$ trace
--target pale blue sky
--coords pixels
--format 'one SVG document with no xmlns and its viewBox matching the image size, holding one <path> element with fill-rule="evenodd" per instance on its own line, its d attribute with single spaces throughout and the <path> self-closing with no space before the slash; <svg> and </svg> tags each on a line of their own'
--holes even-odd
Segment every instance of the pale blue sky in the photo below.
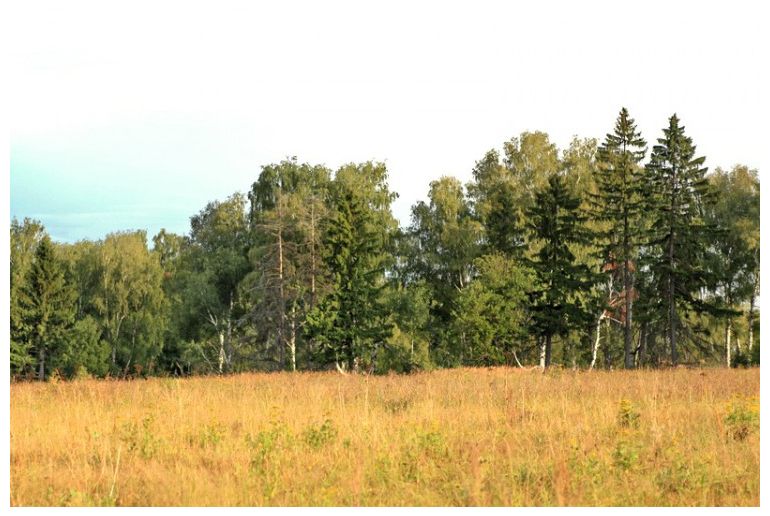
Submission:
<svg viewBox="0 0 770 516">
<path fill-rule="evenodd" d="M 446 173 L 468 181 L 473 163 L 487 150 L 526 130 L 545 130 L 562 149 L 573 135 L 600 137 L 610 130 L 620 106 L 627 105 L 649 143 L 658 137 L 669 115 L 677 111 L 711 168 L 740 162 L 764 170 L 766 131 L 758 114 L 766 112 L 768 46 L 762 2 L 732 2 L 723 6 L 656 1 L 637 4 L 610 2 L 536 2 L 518 6 L 511 2 L 434 3 L 284 2 L 274 4 L 247 2 L 42 2 L 30 0 L 9 6 L 11 141 L 10 216 L 40 218 L 55 239 L 63 241 L 102 237 L 110 231 L 128 229 L 188 231 L 189 217 L 211 200 L 249 189 L 261 166 L 290 156 L 335 168 L 348 161 L 381 160 L 389 164 L 391 188 L 400 194 L 393 211 L 406 224 L 411 204 L 426 195 L 429 182 Z"/>
</svg>

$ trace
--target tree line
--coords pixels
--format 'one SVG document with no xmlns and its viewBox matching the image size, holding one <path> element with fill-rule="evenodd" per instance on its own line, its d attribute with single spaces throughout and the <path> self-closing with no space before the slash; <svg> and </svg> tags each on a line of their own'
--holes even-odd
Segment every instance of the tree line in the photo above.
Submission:
<svg viewBox="0 0 770 516">
<path fill-rule="evenodd" d="M 475 165 L 468 185 L 451 176 L 431 182 L 427 200 L 414 204 L 409 225 L 401 228 L 390 210 L 393 199 L 384 163 L 350 163 L 335 170 L 290 159 L 264 166 L 247 194 L 236 193 L 224 200 L 211 202 L 191 218 L 188 235 L 159 231 L 149 247 L 145 231 L 115 232 L 98 241 L 54 243 L 38 220 L 11 221 L 10 353 L 12 377 L 27 378 L 227 373 L 251 370 L 312 370 L 336 368 L 342 371 L 404 372 L 441 367 L 506 365 L 622 368 L 653 367 L 682 363 L 740 365 L 759 363 L 759 183 L 757 171 L 742 165 L 710 172 L 676 114 L 650 147 L 626 109 L 622 109 L 611 132 L 602 140 L 575 138 L 561 153 L 544 132 L 526 132 L 487 152 Z"/>
</svg>

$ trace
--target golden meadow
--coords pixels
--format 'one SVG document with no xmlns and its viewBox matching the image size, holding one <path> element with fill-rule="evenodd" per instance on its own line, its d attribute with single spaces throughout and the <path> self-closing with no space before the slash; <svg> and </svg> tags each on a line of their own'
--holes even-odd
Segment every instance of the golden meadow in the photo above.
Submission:
<svg viewBox="0 0 770 516">
<path fill-rule="evenodd" d="M 84 380 L 69 382 L 11 384 L 11 505 L 250 506 L 361 505 L 541 505 L 759 505 L 759 370 L 687 369 L 620 372 L 529 371 L 509 368 L 443 370 L 406 376 L 369 376 L 328 373 L 288 373 L 123 381 Z"/>
</svg>

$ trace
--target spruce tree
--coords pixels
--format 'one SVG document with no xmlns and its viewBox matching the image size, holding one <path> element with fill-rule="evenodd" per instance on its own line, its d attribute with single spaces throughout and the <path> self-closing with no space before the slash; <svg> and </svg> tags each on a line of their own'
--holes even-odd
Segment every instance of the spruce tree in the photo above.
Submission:
<svg viewBox="0 0 770 516">
<path fill-rule="evenodd" d="M 524 230 L 516 200 L 516 193 L 513 185 L 507 182 L 501 182 L 495 192 L 491 194 L 488 212 L 484 222 L 486 233 L 486 241 L 490 252 L 500 252 L 509 257 L 520 259 L 524 252 L 526 245 Z"/>
<path fill-rule="evenodd" d="M 569 192 L 563 177 L 555 174 L 549 178 L 547 187 L 535 193 L 535 202 L 528 212 L 532 240 L 540 244 L 540 248 L 530 264 L 535 273 L 535 288 L 529 292 L 532 316 L 532 329 L 544 341 L 541 345 L 541 367 L 548 367 L 551 362 L 552 336 L 566 336 L 572 328 L 582 325 L 587 320 L 588 314 L 580 299 L 580 292 L 590 287 L 591 275 L 587 265 L 578 262 L 569 246 L 586 243 L 588 235 L 582 226 L 584 221 L 579 212 L 581 200 Z"/>
<path fill-rule="evenodd" d="M 18 300 L 22 322 L 21 327 L 24 337 L 36 354 L 39 380 L 44 380 L 46 373 L 46 361 L 54 352 L 74 323 L 76 293 L 65 281 L 63 265 L 55 258 L 53 244 L 47 235 L 42 238 L 37 248 L 34 261 L 28 273 L 26 282 L 18 292 Z"/>
<path fill-rule="evenodd" d="M 676 365 L 678 358 L 677 336 L 686 329 L 683 318 L 684 312 L 691 310 L 698 312 L 713 311 L 713 307 L 697 295 L 700 288 L 708 285 L 706 254 L 710 241 L 716 236 L 716 228 L 704 222 L 704 207 L 712 201 L 705 175 L 707 170 L 703 165 L 706 157 L 696 157 L 696 148 L 675 113 L 669 120 L 669 126 L 663 130 L 664 136 L 658 139 L 647 167 L 650 191 L 648 206 L 653 220 L 650 231 L 650 253 L 646 260 L 653 277 L 653 285 L 658 294 L 657 299 L 658 311 L 665 314 L 666 325 L 671 362 Z"/>
<path fill-rule="evenodd" d="M 646 151 L 646 143 L 637 130 L 634 120 L 630 117 L 626 108 L 622 108 L 615 124 L 614 132 L 606 135 L 605 141 L 598 149 L 598 171 L 595 176 L 598 192 L 594 199 L 596 218 L 608 224 L 604 236 L 603 255 L 607 261 L 605 269 L 613 273 L 619 267 L 622 275 L 623 289 L 623 313 L 620 318 L 624 326 L 624 364 L 626 368 L 634 368 L 635 362 L 632 347 L 632 304 L 635 290 L 633 274 L 636 268 L 637 254 L 637 246 L 641 227 L 640 222 L 643 209 L 643 195 L 644 180 L 643 169 L 639 164 L 644 158 Z"/>
<path fill-rule="evenodd" d="M 321 358 L 327 362 L 335 362 L 339 369 L 355 370 L 360 366 L 373 366 L 376 350 L 391 334 L 392 329 L 382 298 L 382 291 L 385 286 L 383 264 L 384 244 L 381 233 L 374 223 L 374 213 L 361 196 L 347 186 L 338 183 L 332 194 L 331 213 L 326 222 L 323 242 L 326 253 L 324 257 L 325 264 L 330 275 L 331 292 L 309 313 L 305 330 L 307 337 L 313 339 L 320 346 Z"/>
</svg>

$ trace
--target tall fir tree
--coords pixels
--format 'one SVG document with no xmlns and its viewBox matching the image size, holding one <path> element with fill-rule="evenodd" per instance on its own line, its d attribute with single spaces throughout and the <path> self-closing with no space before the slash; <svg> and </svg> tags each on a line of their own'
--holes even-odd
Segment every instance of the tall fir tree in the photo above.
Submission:
<svg viewBox="0 0 770 516">
<path fill-rule="evenodd" d="M 570 247 L 585 243 L 588 235 L 583 227 L 583 217 L 579 214 L 580 199 L 569 192 L 562 176 L 554 174 L 549 177 L 547 186 L 535 194 L 535 202 L 527 212 L 532 240 L 541 246 L 530 264 L 535 273 L 535 288 L 529 292 L 532 317 L 531 327 L 537 336 L 541 338 L 541 367 L 546 368 L 551 362 L 553 335 L 566 336 L 572 328 L 585 324 L 588 315 L 578 294 L 591 286 L 592 276 L 587 266 L 578 262 Z"/>
<path fill-rule="evenodd" d="M 484 222 L 486 233 L 486 241 L 489 252 L 499 252 L 509 257 L 520 259 L 523 255 L 526 247 L 525 232 L 521 219 L 520 210 L 517 205 L 515 188 L 510 182 L 502 182 L 490 197 L 489 207 Z"/>
<path fill-rule="evenodd" d="M 314 340 L 320 348 L 320 358 L 328 363 L 334 362 L 340 370 L 353 370 L 363 367 L 372 367 L 376 359 L 376 350 L 391 334 L 392 328 L 383 300 L 382 292 L 385 286 L 384 269 L 385 241 L 376 224 L 375 213 L 362 196 L 347 184 L 335 183 L 332 190 L 331 213 L 326 221 L 323 242 L 325 250 L 324 262 L 330 275 L 331 291 L 308 315 L 305 331 L 307 338 Z"/>
<path fill-rule="evenodd" d="M 65 280 L 64 268 L 55 255 L 55 250 L 50 238 L 46 234 L 37 246 L 34 260 L 28 273 L 27 281 L 17 292 L 21 318 L 21 333 L 36 355 L 39 381 L 46 378 L 46 364 L 74 323 L 76 292 Z"/>
<path fill-rule="evenodd" d="M 623 324 L 624 334 L 624 366 L 632 369 L 635 365 L 635 357 L 632 344 L 633 300 L 635 291 L 634 284 L 637 256 L 637 245 L 640 235 L 641 226 L 640 222 L 644 207 L 644 169 L 640 164 L 646 153 L 646 143 L 636 128 L 635 123 L 624 106 L 617 119 L 613 133 L 607 134 L 605 140 L 598 150 L 598 172 L 595 176 L 598 190 L 595 200 L 595 211 L 597 218 L 607 224 L 607 228 L 603 235 L 604 239 L 603 254 L 606 260 L 605 269 L 613 273 L 620 267 L 623 285 L 621 295 L 623 308 L 620 319 Z"/>
<path fill-rule="evenodd" d="M 646 260 L 653 277 L 653 285 L 657 292 L 658 313 L 666 313 L 665 318 L 671 364 L 677 364 L 679 359 L 678 336 L 687 330 L 683 316 L 689 309 L 698 312 L 713 311 L 712 307 L 699 294 L 700 289 L 708 284 L 706 254 L 710 241 L 716 234 L 716 228 L 704 222 L 704 207 L 712 200 L 706 177 L 705 157 L 696 157 L 696 148 L 691 138 L 685 135 L 685 128 L 675 113 L 670 117 L 668 127 L 663 130 L 663 137 L 658 139 L 647 166 L 650 193 L 647 205 L 653 218 L 650 231 L 650 253 Z"/>
<path fill-rule="evenodd" d="M 26 218 L 21 223 L 15 218 L 11 221 L 10 236 L 10 301 L 9 305 L 10 333 L 10 368 L 12 376 L 18 376 L 27 374 L 34 368 L 35 360 L 32 354 L 31 344 L 26 340 L 22 310 L 19 301 L 19 291 L 25 285 L 28 278 L 28 273 L 34 260 L 36 250 L 38 245 L 45 235 L 45 229 L 39 221 Z"/>
</svg>

